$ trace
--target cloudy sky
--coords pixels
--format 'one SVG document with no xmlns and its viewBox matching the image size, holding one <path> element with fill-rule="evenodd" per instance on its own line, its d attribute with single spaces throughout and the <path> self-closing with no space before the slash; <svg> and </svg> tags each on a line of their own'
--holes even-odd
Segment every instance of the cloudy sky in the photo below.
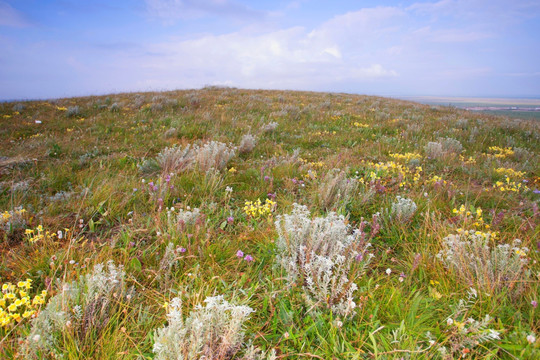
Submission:
<svg viewBox="0 0 540 360">
<path fill-rule="evenodd" d="M 205 85 L 221 85 L 246 88 L 291 89 L 344 92 L 390 96 L 469 96 L 540 97 L 540 0 L 344 1 L 301 0 L 295 1 L 267 0 L 256 1 L 230 0 L 0 0 L 0 99 L 51 98 L 128 91 L 199 88 Z"/>
</svg>

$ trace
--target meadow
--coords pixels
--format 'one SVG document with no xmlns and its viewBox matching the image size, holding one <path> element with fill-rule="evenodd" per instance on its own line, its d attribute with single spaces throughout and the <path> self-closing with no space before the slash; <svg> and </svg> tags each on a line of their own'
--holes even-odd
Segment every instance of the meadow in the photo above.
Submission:
<svg viewBox="0 0 540 360">
<path fill-rule="evenodd" d="M 206 87 L 200 90 L 124 94 L 40 101 L 0 103 L 0 359 L 434 359 L 540 359 L 539 279 L 540 123 L 379 97 L 341 94 Z"/>
</svg>

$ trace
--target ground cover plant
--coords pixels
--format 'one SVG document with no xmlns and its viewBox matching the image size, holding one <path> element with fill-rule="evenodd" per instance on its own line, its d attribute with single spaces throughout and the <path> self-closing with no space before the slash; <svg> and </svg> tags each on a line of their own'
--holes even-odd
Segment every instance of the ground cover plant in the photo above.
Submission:
<svg viewBox="0 0 540 360">
<path fill-rule="evenodd" d="M 540 122 L 519 120 L 397 100 L 357 95 L 207 87 L 199 90 L 128 94 L 0 104 L 0 358 L 133 359 L 540 359 L 539 281 Z"/>
</svg>

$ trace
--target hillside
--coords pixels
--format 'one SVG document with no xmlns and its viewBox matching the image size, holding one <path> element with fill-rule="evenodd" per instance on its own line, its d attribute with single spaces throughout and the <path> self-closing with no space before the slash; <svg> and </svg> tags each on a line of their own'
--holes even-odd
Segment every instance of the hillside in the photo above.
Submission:
<svg viewBox="0 0 540 360">
<path fill-rule="evenodd" d="M 540 123 L 472 113 L 458 109 L 369 96 L 207 87 L 200 90 L 128 94 L 0 104 L 0 278 L 4 298 L 0 300 L 0 358 L 129 359 L 276 359 L 458 359 L 540 359 L 539 277 Z"/>
</svg>

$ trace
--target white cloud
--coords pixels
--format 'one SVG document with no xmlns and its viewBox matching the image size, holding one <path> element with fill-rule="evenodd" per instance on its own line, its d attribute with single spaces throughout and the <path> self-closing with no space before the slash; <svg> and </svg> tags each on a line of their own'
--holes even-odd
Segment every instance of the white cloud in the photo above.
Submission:
<svg viewBox="0 0 540 360">
<path fill-rule="evenodd" d="M 165 87 L 195 87 L 211 83 L 225 83 L 236 86 L 263 87 L 280 87 L 305 88 L 334 84 L 340 81 L 370 81 L 380 78 L 389 78 L 397 76 L 398 72 L 379 59 L 378 53 L 388 51 L 380 46 L 380 38 L 394 32 L 393 20 L 404 15 L 401 10 L 392 8 L 374 8 L 352 12 L 333 18 L 310 30 L 303 27 L 293 27 L 281 30 L 257 31 L 245 30 L 222 35 L 206 35 L 191 39 L 174 39 L 164 42 L 146 45 L 145 52 L 149 54 L 161 54 L 157 56 L 148 55 L 141 58 L 120 59 L 116 62 L 144 69 L 143 73 L 151 74 L 150 78 L 155 86 L 161 84 Z"/>
</svg>

